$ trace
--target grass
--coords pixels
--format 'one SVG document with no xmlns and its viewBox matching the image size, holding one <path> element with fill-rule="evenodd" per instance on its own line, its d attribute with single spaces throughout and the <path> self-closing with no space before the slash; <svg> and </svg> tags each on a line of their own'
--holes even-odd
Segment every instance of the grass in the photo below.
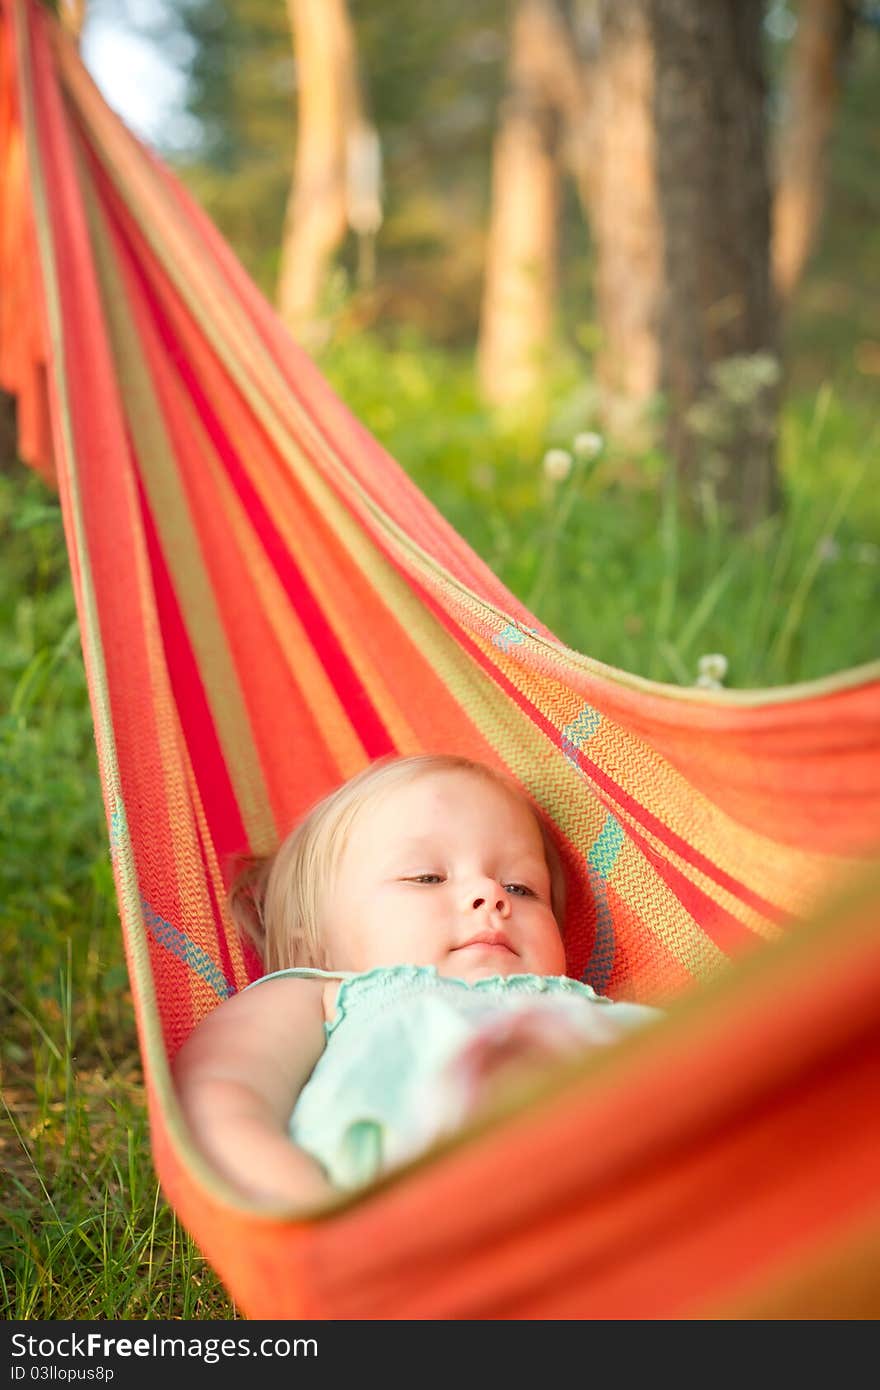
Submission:
<svg viewBox="0 0 880 1390">
<path fill-rule="evenodd" d="M 162 1199 L 150 1167 L 143 1094 L 138 1064 L 132 1057 L 109 1068 L 89 1065 L 71 1049 L 76 1024 L 60 1050 L 55 1042 L 51 1007 L 45 1017 L 51 1032 L 32 1015 L 30 1021 L 40 1038 L 27 1069 L 8 1063 L 9 1083 L 4 1082 L 3 1110 L 9 1137 L 4 1141 L 4 1228 L 0 1241 L 3 1317 L 19 1319 L 121 1319 L 232 1318 L 234 1310 L 212 1271 L 205 1264 Z M 62 986 L 74 977 L 60 972 Z"/>
<path fill-rule="evenodd" d="M 0 821 L 3 826 L 0 1024 L 2 1083 L 0 1114 L 0 1312 L 8 1319 L 232 1318 L 236 1309 L 158 1194 L 150 1159 L 142 1080 L 113 889 L 85 683 L 57 500 L 36 477 L 14 464 L 0 474 Z M 709 493 L 700 498 L 700 524 L 682 521 L 659 454 L 631 455 L 607 445 L 592 459 L 575 459 L 568 479 L 554 485 L 541 468 L 547 447 L 571 448 L 574 433 L 593 426 L 574 385 L 561 383 L 555 415 L 542 429 L 496 430 L 477 406 L 466 364 L 405 339 L 390 350 L 360 339 L 344 344 L 323 365 L 345 399 L 498 574 L 563 640 L 599 659 L 667 682 L 694 683 L 701 654 L 720 651 L 728 659 L 731 686 L 775 685 L 822 675 L 877 657 L 880 601 L 880 501 L 867 473 L 878 443 L 874 420 L 830 385 L 787 404 L 781 432 L 786 511 L 745 541 L 728 530 Z"/>
<path fill-rule="evenodd" d="M 720 650 L 729 658 L 729 684 L 744 688 L 807 680 L 877 658 L 879 629 L 873 614 L 880 582 L 880 504 L 870 470 L 880 439 L 874 411 L 843 398 L 832 383 L 788 403 L 782 422 L 781 459 L 786 508 L 745 542 L 728 526 L 708 489 L 697 498 L 697 521 L 687 525 L 666 482 L 666 461 L 656 452 L 636 454 L 609 445 L 592 461 L 575 460 L 569 479 L 554 486 L 542 475 L 541 456 L 551 445 L 569 449 L 578 432 L 595 429 L 576 383 L 562 383 L 544 431 L 509 433 L 493 428 L 477 404 L 470 374 L 460 362 L 405 340 L 379 364 L 374 345 L 360 338 L 324 364 L 338 391 L 494 571 L 562 640 L 600 660 L 658 680 L 689 684 L 696 678 L 699 655 Z"/>
</svg>

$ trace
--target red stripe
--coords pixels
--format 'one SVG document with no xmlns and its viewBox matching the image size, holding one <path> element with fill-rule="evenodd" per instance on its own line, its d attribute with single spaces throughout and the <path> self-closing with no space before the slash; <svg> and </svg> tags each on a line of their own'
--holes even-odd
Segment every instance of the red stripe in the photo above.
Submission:
<svg viewBox="0 0 880 1390">
<path fill-rule="evenodd" d="M 93 160 L 96 180 L 101 183 L 105 205 L 120 247 L 138 284 L 160 339 L 209 436 L 291 604 L 345 711 L 369 758 L 374 759 L 395 751 L 395 744 L 361 682 L 255 490 L 184 353 L 166 313 L 154 293 L 139 257 L 134 252 L 130 220 L 124 217 L 102 168 Z M 142 246 L 139 253 L 146 259 L 149 250 Z"/>
<path fill-rule="evenodd" d="M 764 944 L 763 939 L 700 889 L 670 861 L 666 859 L 635 829 L 626 825 L 628 835 L 689 914 L 726 955 L 739 954 L 744 947 Z"/>
<path fill-rule="evenodd" d="M 138 477 L 138 487 L 147 551 L 150 559 L 156 606 L 169 675 L 185 742 L 194 768 L 205 813 L 220 862 L 228 855 L 240 852 L 247 841 L 236 798 L 199 671 L 172 585 L 145 494 Z"/>
</svg>

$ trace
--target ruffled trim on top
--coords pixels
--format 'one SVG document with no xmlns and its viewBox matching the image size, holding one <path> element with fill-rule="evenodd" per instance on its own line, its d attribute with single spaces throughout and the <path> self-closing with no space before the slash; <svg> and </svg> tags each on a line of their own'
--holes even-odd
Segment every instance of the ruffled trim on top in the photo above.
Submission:
<svg viewBox="0 0 880 1390">
<path fill-rule="evenodd" d="M 346 1016 L 349 996 L 353 993 L 355 999 L 369 995 L 382 988 L 377 979 L 381 977 L 382 985 L 395 981 L 390 993 L 395 996 L 409 992 L 406 986 L 419 980 L 434 987 L 462 987 L 469 990 L 524 994 L 564 993 L 578 995 L 594 1002 L 611 1004 L 611 1000 L 598 994 L 588 985 L 567 976 L 541 976 L 529 973 L 522 973 L 506 976 L 496 975 L 470 982 L 459 977 L 439 975 L 437 965 L 397 965 L 375 967 L 365 972 L 335 972 L 335 977 L 343 979 L 336 1000 L 336 1012 L 332 1021 L 325 1024 L 325 1034 L 328 1039 Z"/>
<path fill-rule="evenodd" d="M 345 1017 L 347 996 L 354 989 L 355 997 L 376 992 L 378 976 L 385 983 L 395 981 L 394 996 L 406 991 L 406 985 L 418 980 L 434 985 L 463 987 L 470 990 L 525 994 L 562 993 L 579 995 L 599 1003 L 612 1004 L 612 1000 L 595 992 L 591 986 L 567 976 L 541 976 L 530 973 L 519 973 L 506 976 L 496 975 L 469 982 L 460 977 L 440 975 L 436 965 L 401 964 L 390 966 L 378 966 L 364 972 L 330 971 L 312 967 L 290 967 L 262 976 L 244 988 L 249 989 L 268 980 L 282 977 L 336 979 L 342 981 L 336 1000 L 336 1012 L 332 1021 L 324 1023 L 325 1037 L 329 1038 Z"/>
</svg>

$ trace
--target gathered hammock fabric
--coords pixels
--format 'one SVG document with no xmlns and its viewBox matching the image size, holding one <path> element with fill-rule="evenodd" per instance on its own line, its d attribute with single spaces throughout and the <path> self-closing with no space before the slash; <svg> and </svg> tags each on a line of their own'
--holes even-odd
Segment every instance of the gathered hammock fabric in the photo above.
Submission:
<svg viewBox="0 0 880 1390">
<path fill-rule="evenodd" d="M 624 674 L 563 646 L 495 577 L 328 388 L 185 190 L 106 106 L 59 25 L 35 0 L 0 0 L 0 385 L 17 396 L 21 456 L 58 484 L 80 623 L 115 879 L 148 1098 L 154 1161 L 164 1193 L 247 1317 L 335 1319 L 877 1317 L 880 1305 L 880 663 L 797 687 L 743 693 L 679 689 Z M 662 1022 L 549 1078 L 543 1086 L 373 1187 L 317 1212 L 258 1212 L 226 1186 L 195 1150 L 176 1102 L 167 1063 L 198 1020 L 262 969 L 231 923 L 225 899 L 234 855 L 269 852 L 314 801 L 377 757 L 425 751 L 464 753 L 510 773 L 550 816 L 569 880 L 568 972 L 606 994 L 664 1005 Z"/>
</svg>

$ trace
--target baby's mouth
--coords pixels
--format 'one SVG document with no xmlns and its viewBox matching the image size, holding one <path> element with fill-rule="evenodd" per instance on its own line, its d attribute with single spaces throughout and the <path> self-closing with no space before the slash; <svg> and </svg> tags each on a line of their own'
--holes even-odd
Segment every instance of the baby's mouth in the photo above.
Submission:
<svg viewBox="0 0 880 1390">
<path fill-rule="evenodd" d="M 479 946 L 504 950 L 512 954 L 516 954 L 509 940 L 504 933 L 488 929 L 477 934 L 455 949 L 461 950 Z"/>
</svg>

